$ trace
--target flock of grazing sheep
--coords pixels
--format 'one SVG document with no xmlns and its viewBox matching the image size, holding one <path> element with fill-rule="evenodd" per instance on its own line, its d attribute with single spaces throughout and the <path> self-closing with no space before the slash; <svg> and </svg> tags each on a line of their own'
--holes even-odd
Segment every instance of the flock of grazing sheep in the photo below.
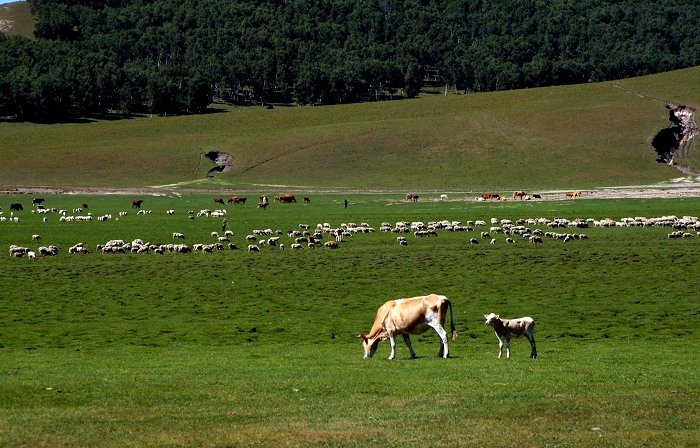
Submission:
<svg viewBox="0 0 700 448">
<path fill-rule="evenodd" d="M 478 244 L 482 241 L 496 245 L 498 235 L 508 244 L 524 241 L 534 244 L 543 243 L 546 238 L 565 242 L 588 239 L 587 235 L 577 231 L 592 227 L 669 227 L 668 239 L 700 236 L 700 219 L 692 216 L 663 216 L 658 218 L 630 217 L 617 220 L 609 219 L 597 220 L 593 219 L 533 218 L 513 220 L 492 218 L 489 223 L 479 220 L 465 222 L 448 220 L 426 222 L 416 221 L 382 222 L 378 227 L 379 232 L 396 234 L 396 242 L 404 247 L 410 243 L 407 234 L 414 238 L 437 237 L 440 232 L 455 232 L 478 233 L 478 237 L 467 238 L 468 244 Z M 259 252 L 265 248 L 283 250 L 287 247 L 294 250 L 319 247 L 334 249 L 340 248 L 343 243 L 355 235 L 377 232 L 369 223 L 354 224 L 349 222 L 336 225 L 321 222 L 315 225 L 299 224 L 299 228 L 284 232 L 270 228 L 253 230 L 246 236 L 244 246 L 248 252 Z M 234 235 L 232 231 L 222 229 L 222 233 L 211 232 L 212 241 L 197 243 L 152 243 L 137 239 L 130 241 L 112 239 L 103 244 L 96 244 L 94 251 L 105 253 L 171 253 L 212 252 L 224 250 L 237 250 L 238 246 L 232 241 Z M 96 217 L 80 208 L 72 211 L 49 209 L 38 207 L 30 213 L 57 214 L 59 222 L 107 221 L 126 217 L 129 212 L 119 212 L 117 217 L 107 214 Z M 60 249 L 54 245 L 39 246 L 37 250 L 13 244 L 8 251 L 12 257 L 36 259 L 37 254 L 44 256 L 57 256 Z M 226 210 L 215 210 L 203 209 L 198 212 L 190 211 L 186 214 L 191 219 L 218 219 L 226 216 Z M 82 243 L 76 243 L 67 249 L 68 254 L 85 254 L 94 252 Z M 19 217 L 13 213 L 7 218 L 0 209 L 0 222 L 19 222 Z M 186 234 L 176 231 L 172 233 L 172 240 L 186 240 Z M 151 210 L 138 210 L 137 215 L 151 215 Z M 41 236 L 34 233 L 31 240 L 39 241 Z M 175 210 L 166 210 L 167 215 L 175 215 Z M 50 218 L 44 217 L 42 221 L 47 222 Z"/>
</svg>

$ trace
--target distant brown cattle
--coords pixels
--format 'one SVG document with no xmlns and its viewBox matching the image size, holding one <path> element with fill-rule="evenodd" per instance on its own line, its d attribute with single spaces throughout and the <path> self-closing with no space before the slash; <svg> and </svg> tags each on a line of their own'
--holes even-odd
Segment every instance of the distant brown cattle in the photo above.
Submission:
<svg viewBox="0 0 700 448">
<path fill-rule="evenodd" d="M 419 195 L 413 194 L 406 194 L 406 200 L 415 202 L 416 201 L 419 199 Z"/>
<path fill-rule="evenodd" d="M 310 203 L 310 198 L 308 196 L 304 196 L 303 199 L 303 203 L 307 204 Z"/>
<path fill-rule="evenodd" d="M 565 194 L 565 198 L 570 198 L 572 199 L 580 196 L 581 195 L 581 191 L 574 191 L 572 192 L 568 192 Z"/>
<path fill-rule="evenodd" d="M 500 197 L 500 195 L 495 193 L 485 193 L 481 195 L 481 198 L 484 200 L 498 200 Z"/>
<path fill-rule="evenodd" d="M 137 200 L 133 200 L 132 203 L 132 207 L 135 208 L 140 208 L 143 202 L 143 200 L 139 200 L 141 199 Z"/>
<path fill-rule="evenodd" d="M 246 197 L 242 197 L 232 196 L 227 201 L 228 204 L 232 203 L 236 205 L 240 203 L 246 204 L 245 203 L 247 199 Z"/>
<path fill-rule="evenodd" d="M 283 203 L 296 203 L 296 199 L 294 195 L 290 194 L 286 194 L 282 195 L 275 196 L 275 200 L 280 202 Z"/>
<path fill-rule="evenodd" d="M 218 203 L 219 204 L 224 205 L 224 203 L 223 199 L 219 198 L 220 197 L 215 197 L 214 199 L 214 203 Z"/>
<path fill-rule="evenodd" d="M 513 199 L 518 198 L 522 200 L 528 194 L 524 191 L 515 191 L 513 194 Z"/>
</svg>

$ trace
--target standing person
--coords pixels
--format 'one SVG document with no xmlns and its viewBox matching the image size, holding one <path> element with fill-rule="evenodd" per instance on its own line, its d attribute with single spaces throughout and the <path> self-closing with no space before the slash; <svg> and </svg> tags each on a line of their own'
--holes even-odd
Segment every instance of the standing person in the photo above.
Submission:
<svg viewBox="0 0 700 448">
<path fill-rule="evenodd" d="M 344 208 L 347 209 L 348 205 L 348 200 L 346 199 L 344 199 Z"/>
<path fill-rule="evenodd" d="M 223 233 L 226 229 L 228 225 L 227 223 L 227 219 L 225 218 L 224 218 L 221 225 L 222 229 L 222 231 Z"/>
</svg>

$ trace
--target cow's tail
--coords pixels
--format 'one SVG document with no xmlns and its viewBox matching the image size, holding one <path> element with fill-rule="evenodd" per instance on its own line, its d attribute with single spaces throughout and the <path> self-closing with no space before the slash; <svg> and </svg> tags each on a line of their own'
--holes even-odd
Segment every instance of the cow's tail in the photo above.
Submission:
<svg viewBox="0 0 700 448">
<path fill-rule="evenodd" d="M 451 328 L 452 338 L 453 342 L 457 338 L 458 334 L 457 334 L 453 318 L 453 314 L 451 301 L 447 300 L 448 304 L 450 313 L 450 322 Z"/>
</svg>

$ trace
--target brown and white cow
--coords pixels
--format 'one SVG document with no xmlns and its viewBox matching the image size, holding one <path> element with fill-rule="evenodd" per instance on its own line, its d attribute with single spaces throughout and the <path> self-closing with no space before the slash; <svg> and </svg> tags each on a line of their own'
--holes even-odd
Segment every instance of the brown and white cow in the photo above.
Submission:
<svg viewBox="0 0 700 448">
<path fill-rule="evenodd" d="M 535 323 L 531 317 L 523 317 L 515 319 L 501 319 L 499 315 L 491 313 L 484 316 L 485 320 L 485 324 L 493 327 L 499 342 L 499 353 L 498 358 L 502 358 L 502 351 L 505 340 L 507 358 L 510 358 L 510 338 L 524 336 L 531 343 L 531 358 L 537 358 L 536 346 L 534 337 Z"/>
<path fill-rule="evenodd" d="M 358 335 L 362 340 L 364 352 L 364 358 L 371 358 L 375 353 L 380 341 L 389 339 L 391 346 L 390 360 L 395 359 L 395 335 L 401 334 L 409 350 L 411 359 L 416 357 L 409 338 L 409 334 L 420 334 L 432 328 L 437 332 L 441 342 L 438 356 L 448 358 L 448 348 L 447 335 L 443 325 L 449 308 L 450 314 L 450 322 L 453 341 L 457 336 L 454 325 L 451 301 L 443 295 L 430 294 L 430 295 L 391 300 L 382 305 L 378 310 L 371 331 L 366 335 Z"/>
</svg>

